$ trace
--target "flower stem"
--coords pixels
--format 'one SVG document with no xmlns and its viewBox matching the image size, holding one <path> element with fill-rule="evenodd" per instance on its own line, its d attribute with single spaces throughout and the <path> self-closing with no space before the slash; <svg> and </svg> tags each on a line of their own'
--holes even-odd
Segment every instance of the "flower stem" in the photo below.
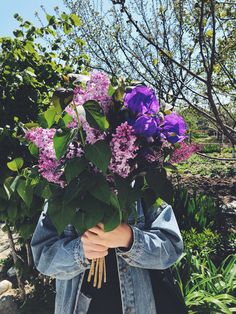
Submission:
<svg viewBox="0 0 236 314">
<path fill-rule="evenodd" d="M 79 130 L 82 143 L 83 148 L 85 145 L 85 141 L 83 136 L 82 127 L 78 112 L 76 105 L 74 102 L 75 101 L 72 101 L 74 110 L 75 110 L 77 120 L 78 124 L 78 128 Z"/>
</svg>

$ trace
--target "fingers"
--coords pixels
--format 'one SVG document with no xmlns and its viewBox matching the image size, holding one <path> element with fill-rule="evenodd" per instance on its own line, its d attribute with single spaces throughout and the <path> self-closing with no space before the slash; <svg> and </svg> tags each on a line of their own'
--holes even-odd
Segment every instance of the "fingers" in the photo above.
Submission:
<svg viewBox="0 0 236 314">
<path fill-rule="evenodd" d="M 108 248 L 106 246 L 94 244 L 95 243 L 83 243 L 83 246 L 84 250 L 89 251 L 95 251 L 102 252 L 107 250 Z"/>
<path fill-rule="evenodd" d="M 90 251 L 84 252 L 86 258 L 89 259 L 99 258 L 104 257 L 108 255 L 108 250 L 101 252 Z"/>
<path fill-rule="evenodd" d="M 104 229 L 103 224 L 98 224 L 98 225 L 93 227 L 87 230 L 98 235 L 100 235 L 104 234 Z"/>
<path fill-rule="evenodd" d="M 82 239 L 83 237 L 83 242 L 86 243 L 92 243 L 100 245 L 104 245 L 104 239 L 101 238 L 101 235 L 96 234 L 90 231 L 86 231 L 83 236 Z"/>
<path fill-rule="evenodd" d="M 95 237 L 97 241 L 99 239 L 98 236 L 91 232 L 87 231 L 81 238 L 82 243 L 85 257 L 89 259 L 98 258 L 106 256 L 108 253 L 108 247 L 100 244 L 97 244 L 95 240 L 94 239 L 95 243 L 91 241 L 92 240 L 90 239 Z"/>
</svg>

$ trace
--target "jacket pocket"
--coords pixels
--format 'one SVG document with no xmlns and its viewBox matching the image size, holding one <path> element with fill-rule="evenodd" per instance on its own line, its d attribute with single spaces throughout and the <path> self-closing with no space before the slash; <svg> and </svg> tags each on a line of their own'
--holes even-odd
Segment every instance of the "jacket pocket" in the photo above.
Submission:
<svg viewBox="0 0 236 314">
<path fill-rule="evenodd" d="M 75 310 L 73 314 L 86 314 L 88 311 L 90 303 L 92 299 L 81 292 L 79 293 L 79 297 L 75 306 Z"/>
</svg>

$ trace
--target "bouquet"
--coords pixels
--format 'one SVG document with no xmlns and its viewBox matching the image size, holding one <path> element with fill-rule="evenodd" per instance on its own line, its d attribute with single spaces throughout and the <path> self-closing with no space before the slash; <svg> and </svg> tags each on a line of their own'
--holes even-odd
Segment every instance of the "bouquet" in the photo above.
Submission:
<svg viewBox="0 0 236 314">
<path fill-rule="evenodd" d="M 172 204 L 173 195 L 172 186 L 167 177 L 166 168 L 171 166 L 171 158 L 176 162 L 182 145 L 187 145 L 183 142 L 186 137 L 186 126 L 182 117 L 168 109 L 161 108 L 153 89 L 139 82 L 126 81 L 122 78 L 117 80 L 110 80 L 106 74 L 99 72 L 92 72 L 90 76 L 78 75 L 70 75 L 66 79 L 68 83 L 67 88 L 59 88 L 54 93 L 51 106 L 40 116 L 41 126 L 28 130 L 25 135 L 26 139 L 30 142 L 30 150 L 38 157 L 37 168 L 42 180 L 49 182 L 50 193 L 47 192 L 48 212 L 59 233 L 63 231 L 66 225 L 72 223 L 80 234 L 101 222 L 104 224 L 104 230 L 109 231 L 115 228 L 122 222 L 126 222 L 130 215 L 136 216 L 134 202 L 142 197 L 145 210 L 153 205 L 165 201 Z M 94 275 L 94 286 L 101 287 L 102 276 L 105 282 L 105 260 L 100 258 L 92 261 L 89 278 Z"/>
</svg>

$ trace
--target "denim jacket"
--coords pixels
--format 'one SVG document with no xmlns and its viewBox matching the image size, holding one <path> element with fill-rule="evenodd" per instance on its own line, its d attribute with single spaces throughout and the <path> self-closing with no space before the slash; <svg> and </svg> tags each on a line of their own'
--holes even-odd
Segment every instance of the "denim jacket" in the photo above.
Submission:
<svg viewBox="0 0 236 314">
<path fill-rule="evenodd" d="M 164 209 L 160 207 L 151 207 L 144 217 L 141 201 L 136 202 L 138 217 L 136 223 L 131 216 L 128 222 L 132 228 L 133 234 L 133 242 L 131 248 L 127 251 L 117 248 L 115 249 L 116 253 L 121 295 L 123 314 L 159 314 L 156 308 L 148 269 L 165 269 L 173 265 L 180 256 L 183 250 L 183 244 L 181 236 L 172 207 L 169 205 L 165 204 Z M 76 232 L 72 225 L 67 226 L 63 233 L 60 237 L 46 212 L 46 205 L 34 233 L 31 243 L 35 265 L 40 272 L 48 276 L 52 276 L 56 278 L 56 289 L 55 314 L 86 314 L 88 310 L 91 299 L 87 296 L 80 292 L 85 270 L 90 267 L 90 262 L 85 258 L 82 245 L 81 238 Z"/>
</svg>

